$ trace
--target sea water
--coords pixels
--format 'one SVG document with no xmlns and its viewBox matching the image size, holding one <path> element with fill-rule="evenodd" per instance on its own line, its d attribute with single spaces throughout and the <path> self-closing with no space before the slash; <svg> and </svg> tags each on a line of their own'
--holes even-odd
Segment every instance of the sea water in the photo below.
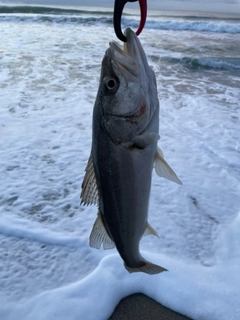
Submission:
<svg viewBox="0 0 240 320">
<path fill-rule="evenodd" d="M 104 251 L 90 248 L 88 241 L 92 226 L 96 218 L 97 208 L 80 206 L 80 189 L 91 146 L 91 133 L 92 111 L 98 87 L 102 58 L 110 40 L 117 40 L 112 27 L 112 9 L 101 8 L 1 6 L 0 11 L 0 201 L 0 319 L 53 319 L 53 315 L 58 314 L 58 319 L 107 319 L 120 299 L 133 292 L 144 292 L 165 305 L 196 319 L 235 319 L 239 318 L 240 282 L 239 272 L 240 254 L 239 243 L 240 209 L 240 15 L 190 12 L 149 11 L 147 23 L 140 37 L 150 64 L 156 73 L 160 103 L 160 145 L 168 162 L 183 182 L 182 187 L 153 175 L 149 212 L 149 221 L 161 238 L 147 237 L 142 240 L 141 247 L 144 256 L 168 269 L 168 273 L 152 276 L 142 274 L 128 275 L 116 250 Z M 138 13 L 129 9 L 123 16 L 122 27 L 137 28 L 139 21 Z"/>
</svg>

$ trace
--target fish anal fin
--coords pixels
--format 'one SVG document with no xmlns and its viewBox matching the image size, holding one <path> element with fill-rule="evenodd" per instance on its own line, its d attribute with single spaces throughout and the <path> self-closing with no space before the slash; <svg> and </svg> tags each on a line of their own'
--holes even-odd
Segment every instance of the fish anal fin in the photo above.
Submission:
<svg viewBox="0 0 240 320">
<path fill-rule="evenodd" d="M 135 136 L 131 141 L 138 147 L 138 148 L 143 149 L 149 145 L 159 140 L 160 138 L 159 134 L 158 134 L 154 132 L 147 132 L 140 135 Z"/>
<path fill-rule="evenodd" d="M 159 238 L 159 236 L 156 230 L 148 223 L 148 224 L 144 233 L 143 236 L 152 235 L 154 235 Z"/>
<path fill-rule="evenodd" d="M 156 274 L 158 274 L 165 271 L 169 271 L 168 270 L 160 266 L 149 262 L 150 261 L 144 260 L 144 265 L 140 267 L 134 268 L 128 267 L 125 263 L 124 265 L 126 269 L 129 273 L 140 272 L 142 272 L 153 275 Z"/>
<path fill-rule="evenodd" d="M 159 148 L 158 148 L 156 153 L 154 167 L 155 165 L 155 170 L 158 176 L 165 178 L 178 184 L 182 185 L 182 183 L 175 173 L 165 160 L 164 161 L 162 150 Z"/>
<path fill-rule="evenodd" d="M 85 171 L 85 175 L 83 180 L 81 193 L 80 197 L 81 199 L 81 203 L 88 205 L 94 204 L 98 205 L 99 201 L 99 195 L 94 168 L 92 160 L 92 156 L 91 153 Z"/>
<path fill-rule="evenodd" d="M 100 249 L 101 245 L 103 245 L 103 249 L 105 250 L 114 248 L 115 247 L 115 243 L 114 242 L 109 235 L 106 229 L 102 220 L 100 212 L 98 212 L 97 218 L 93 226 L 92 232 L 91 232 L 89 241 L 90 247 L 98 249 Z"/>
</svg>

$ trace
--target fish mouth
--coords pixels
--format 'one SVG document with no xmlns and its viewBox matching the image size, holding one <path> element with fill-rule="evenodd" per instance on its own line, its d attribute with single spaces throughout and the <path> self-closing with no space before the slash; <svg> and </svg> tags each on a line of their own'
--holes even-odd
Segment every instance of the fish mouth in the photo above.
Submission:
<svg viewBox="0 0 240 320">
<path fill-rule="evenodd" d="M 149 68 L 146 56 L 141 44 L 136 34 L 128 27 L 125 31 L 125 35 L 127 39 L 123 46 L 119 45 L 118 43 L 114 41 L 110 42 L 109 54 L 111 59 L 116 63 L 119 69 L 127 82 L 138 82 L 142 80 L 143 74 L 143 70 L 145 71 Z"/>
</svg>

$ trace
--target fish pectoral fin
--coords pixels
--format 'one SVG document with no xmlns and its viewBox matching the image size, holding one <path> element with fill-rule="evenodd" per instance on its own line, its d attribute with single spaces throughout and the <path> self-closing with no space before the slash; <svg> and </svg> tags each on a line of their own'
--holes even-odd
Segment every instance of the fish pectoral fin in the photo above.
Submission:
<svg viewBox="0 0 240 320">
<path fill-rule="evenodd" d="M 90 247 L 98 249 L 100 249 L 100 248 L 103 243 L 103 248 L 104 250 L 111 249 L 115 247 L 115 243 L 114 242 L 109 235 L 106 229 L 102 220 L 100 212 L 98 212 L 97 218 L 93 226 L 92 232 L 91 232 L 89 241 Z"/>
<path fill-rule="evenodd" d="M 149 145 L 159 140 L 160 138 L 159 134 L 152 132 L 148 132 L 140 135 L 135 136 L 131 141 L 138 147 L 138 148 L 143 149 Z"/>
<path fill-rule="evenodd" d="M 121 143 L 122 147 L 126 148 L 127 149 L 133 146 L 134 143 L 130 141 L 126 142 Z"/>
<path fill-rule="evenodd" d="M 165 160 L 164 160 L 162 151 L 159 147 L 155 156 L 155 160 L 154 167 L 155 165 L 155 170 L 158 176 L 165 178 L 178 184 L 182 185 L 182 183 L 175 173 Z"/>
<path fill-rule="evenodd" d="M 156 230 L 148 223 L 148 224 L 144 233 L 143 236 L 152 235 L 154 235 L 159 238 L 159 236 Z"/>
<path fill-rule="evenodd" d="M 162 150 L 158 145 L 157 152 L 162 156 L 160 157 L 164 158 L 164 155 Z"/>
<path fill-rule="evenodd" d="M 80 197 L 81 199 L 81 205 L 82 203 L 86 205 L 94 204 L 98 205 L 99 201 L 99 194 L 96 179 L 93 163 L 91 153 L 85 170 L 85 174 L 82 185 L 82 189 Z"/>
</svg>

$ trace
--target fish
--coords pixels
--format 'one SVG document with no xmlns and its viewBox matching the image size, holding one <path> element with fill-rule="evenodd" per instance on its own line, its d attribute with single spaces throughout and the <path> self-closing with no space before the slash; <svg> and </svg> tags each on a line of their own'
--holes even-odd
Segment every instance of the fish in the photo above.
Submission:
<svg viewBox="0 0 240 320">
<path fill-rule="evenodd" d="M 81 196 L 81 203 L 85 205 L 95 204 L 98 208 L 97 217 L 90 235 L 89 243 L 91 247 L 99 249 L 111 249 L 115 247 L 123 260 L 125 267 L 129 273 L 142 272 L 149 274 L 155 274 L 168 270 L 160 266 L 150 262 L 143 258 L 140 252 L 139 245 L 142 237 L 150 234 L 158 236 L 157 232 L 148 222 L 148 211 L 153 167 L 159 176 L 180 184 L 181 182 L 164 158 L 162 150 L 158 147 L 159 133 L 159 104 L 156 78 L 154 72 L 148 63 L 146 55 L 139 39 L 131 28 L 126 28 L 125 33 L 127 40 L 123 48 L 116 42 L 111 42 L 103 57 L 98 92 L 93 110 L 92 125 L 92 146 L 82 185 Z"/>
</svg>

